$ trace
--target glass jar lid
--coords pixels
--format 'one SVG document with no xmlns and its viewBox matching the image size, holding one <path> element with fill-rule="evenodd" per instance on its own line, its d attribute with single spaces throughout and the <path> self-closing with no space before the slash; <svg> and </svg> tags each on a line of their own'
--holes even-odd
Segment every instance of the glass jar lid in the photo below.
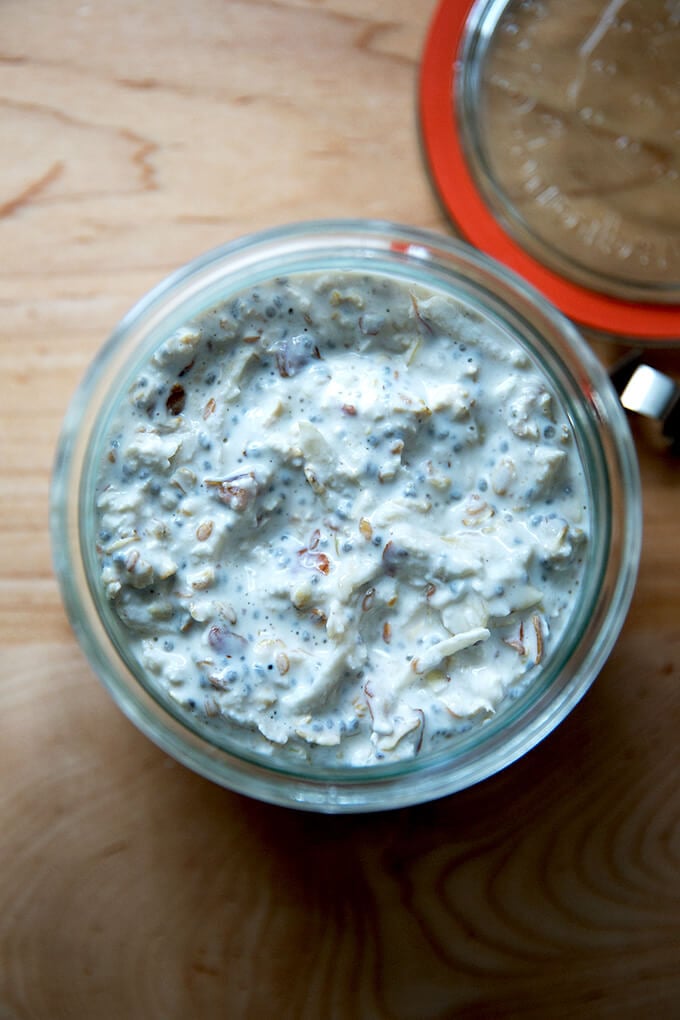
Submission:
<svg viewBox="0 0 680 1020">
<path fill-rule="evenodd" d="M 680 337 L 680 2 L 673 0 L 511 0 L 441 0 L 426 43 L 421 76 L 420 107 L 423 141 L 433 180 L 447 210 L 469 241 L 525 276 L 571 318 L 590 328 L 639 340 L 670 341 Z"/>
</svg>

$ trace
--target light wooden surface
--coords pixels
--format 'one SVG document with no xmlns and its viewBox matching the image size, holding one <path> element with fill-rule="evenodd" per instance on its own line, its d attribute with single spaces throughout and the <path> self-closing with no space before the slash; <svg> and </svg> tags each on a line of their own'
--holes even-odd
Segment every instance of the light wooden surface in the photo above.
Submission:
<svg viewBox="0 0 680 1020">
<path fill-rule="evenodd" d="M 434 3 L 411 0 L 4 0 L 0 6 L 0 352 L 2 379 L 0 636 L 3 664 L 0 692 L 0 1020 L 319 1017 L 400 1020 L 467 1018 L 675 1017 L 680 1015 L 680 796 L 678 792 L 680 505 L 677 463 L 664 456 L 653 429 L 636 428 L 643 480 L 646 529 L 640 578 L 633 607 L 615 652 L 590 693 L 557 732 L 519 763 L 473 790 L 421 808 L 359 818 L 324 818 L 267 807 L 221 790 L 172 762 L 129 725 L 96 681 L 69 631 L 51 569 L 47 530 L 47 495 L 53 448 L 67 401 L 89 361 L 121 314 L 165 273 L 209 247 L 264 225 L 331 215 L 377 216 L 448 231 L 421 162 L 415 112 L 418 60 Z M 678 373 L 678 355 L 670 353 L 663 366 Z"/>
</svg>

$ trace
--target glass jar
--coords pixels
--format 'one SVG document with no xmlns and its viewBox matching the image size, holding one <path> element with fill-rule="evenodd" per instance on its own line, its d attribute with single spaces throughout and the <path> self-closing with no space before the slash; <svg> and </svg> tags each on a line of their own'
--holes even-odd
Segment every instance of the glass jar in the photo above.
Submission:
<svg viewBox="0 0 680 1020">
<path fill-rule="evenodd" d="M 125 316 L 90 367 L 66 415 L 56 457 L 51 498 L 51 526 L 54 560 L 70 622 L 95 672 L 126 715 L 163 750 L 197 772 L 230 789 L 276 804 L 327 812 L 358 812 L 400 807 L 437 798 L 472 785 L 504 768 L 546 736 L 574 707 L 601 669 L 621 629 L 634 587 L 641 543 L 640 485 L 634 449 L 623 410 L 603 368 L 572 325 L 519 277 L 472 249 L 435 234 L 388 223 L 358 220 L 301 223 L 249 236 L 203 255 L 158 285 Z M 559 398 L 575 436 L 587 484 L 591 541 L 586 568 L 570 624 L 531 684 L 517 698 L 507 698 L 493 716 L 427 756 L 393 764 L 360 767 L 298 766 L 272 755 L 265 757 L 227 737 L 219 738 L 160 692 L 127 650 L 124 631 L 101 587 L 96 551 L 95 484 L 112 415 L 140 367 L 165 338 L 205 310 L 250 286 L 293 273 L 349 270 L 376 273 L 452 295 L 529 353 Z"/>
<path fill-rule="evenodd" d="M 674 130 L 680 98 L 676 65 L 680 31 L 676 5 L 659 0 L 629 0 L 613 3 L 590 0 L 439 0 L 427 34 L 420 76 L 420 121 L 424 154 L 440 200 L 465 239 L 521 274 L 571 319 L 596 333 L 640 344 L 678 344 L 680 326 L 680 208 L 677 197 L 680 168 L 680 132 Z"/>
</svg>

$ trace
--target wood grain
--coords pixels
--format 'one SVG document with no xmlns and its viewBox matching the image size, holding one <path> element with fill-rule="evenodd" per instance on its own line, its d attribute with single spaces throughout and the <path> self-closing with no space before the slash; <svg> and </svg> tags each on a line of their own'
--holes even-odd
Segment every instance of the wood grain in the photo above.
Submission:
<svg viewBox="0 0 680 1020">
<path fill-rule="evenodd" d="M 177 765 L 130 726 L 97 683 L 69 631 L 51 569 L 47 527 L 49 476 L 60 421 L 79 378 L 120 315 L 161 276 L 203 250 L 250 230 L 291 220 L 340 215 L 384 217 L 447 231 L 421 161 L 415 115 L 417 67 L 434 0 L 229 0 L 91 2 L 6 0 L 0 7 L 0 222 L 0 371 L 5 384 L 0 409 L 0 638 L 4 666 L 0 698 L 0 1020 L 171 1020 L 192 1017 L 415 1020 L 678 1017 L 680 947 L 679 648 L 679 470 L 645 422 L 634 425 L 644 487 L 645 538 L 638 588 L 625 629 L 599 680 L 559 730 L 516 765 L 474 789 L 420 808 L 367 817 L 324 818 L 272 808 L 221 790 Z M 651 360 L 678 374 L 677 351 Z M 605 362 L 614 350 L 596 345 Z"/>
</svg>

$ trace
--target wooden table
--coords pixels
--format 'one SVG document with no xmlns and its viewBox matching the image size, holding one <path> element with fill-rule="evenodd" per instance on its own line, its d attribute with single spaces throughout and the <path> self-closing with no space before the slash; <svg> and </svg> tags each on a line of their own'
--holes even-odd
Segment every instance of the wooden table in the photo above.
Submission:
<svg viewBox="0 0 680 1020">
<path fill-rule="evenodd" d="M 211 1018 L 467 1018 L 668 1017 L 680 1015 L 680 795 L 678 791 L 680 506 L 677 463 L 664 454 L 654 429 L 635 426 L 644 487 L 645 539 L 637 594 L 622 636 L 597 683 L 558 731 L 520 762 L 477 788 L 426 806 L 375 816 L 328 818 L 273 808 L 224 791 L 169 760 L 127 722 L 98 684 L 70 632 L 51 569 L 47 529 L 48 480 L 60 420 L 82 372 L 122 313 L 155 281 L 205 249 L 265 225 L 323 216 L 370 215 L 448 231 L 420 158 L 415 111 L 418 62 L 434 0 L 112 0 L 5 0 L 0 9 L 0 285 L 3 386 L 0 525 L 2 530 L 0 740 L 0 1020 Z M 651 359 L 677 374 L 678 355 Z"/>
</svg>

